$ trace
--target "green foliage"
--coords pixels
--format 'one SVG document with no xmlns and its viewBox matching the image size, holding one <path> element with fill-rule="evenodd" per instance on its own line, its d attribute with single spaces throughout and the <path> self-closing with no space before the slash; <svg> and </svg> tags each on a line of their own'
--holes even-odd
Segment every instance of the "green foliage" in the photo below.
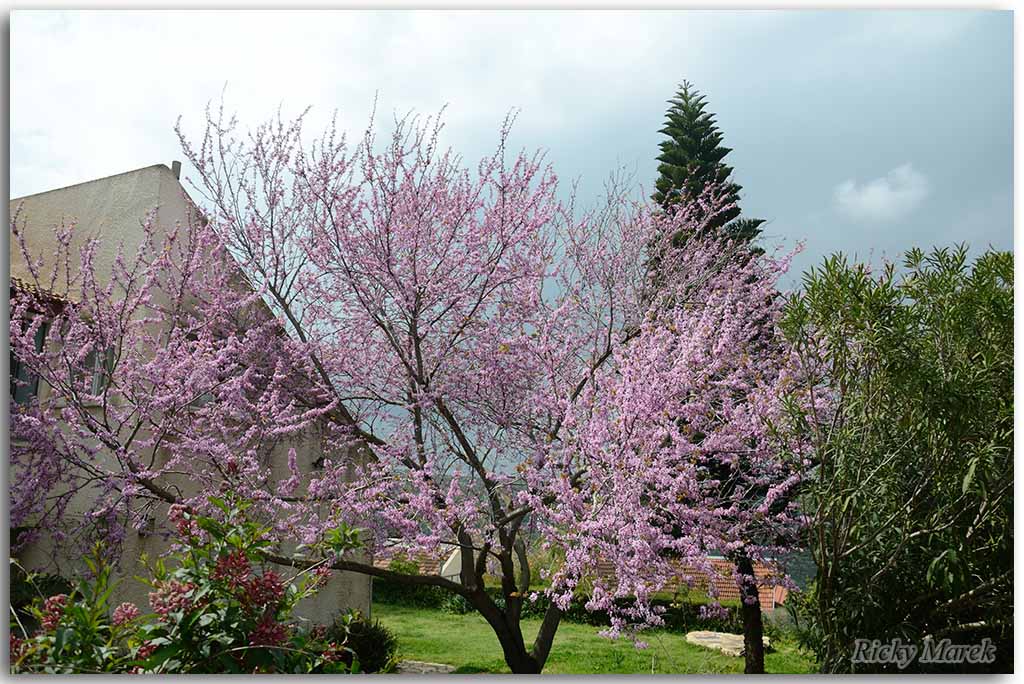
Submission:
<svg viewBox="0 0 1024 684">
<path fill-rule="evenodd" d="M 378 602 L 396 605 L 403 605 L 427 608 L 441 608 L 448 600 L 451 593 L 439 587 L 427 585 L 412 585 L 389 578 L 374 577 L 372 588 L 374 600 Z M 394 572 L 407 575 L 420 575 L 418 562 L 403 556 L 398 556 L 390 561 L 388 569 Z"/>
<path fill-rule="evenodd" d="M 685 632 L 698 629 L 739 633 L 743 631 L 743 624 L 738 605 L 734 603 L 723 602 L 726 612 L 725 616 L 701 616 L 701 609 L 706 603 L 663 597 L 655 597 L 650 600 L 651 607 L 660 613 L 666 629 Z M 603 627 L 611 623 L 606 611 L 589 611 L 584 607 L 589 597 L 580 595 L 570 605 L 563 617 L 564 621 Z M 524 602 L 523 614 L 539 618 L 543 617 L 549 603 L 546 597 L 541 596 L 534 602 Z M 620 600 L 620 606 L 628 606 L 629 600 Z"/>
<path fill-rule="evenodd" d="M 659 132 L 669 138 L 661 142 L 656 190 L 652 198 L 666 208 L 687 198 L 699 197 L 705 188 L 711 185 L 722 185 L 730 202 L 737 203 L 735 207 L 712 218 L 710 229 L 725 228 L 732 237 L 748 242 L 759 236 L 762 219 L 740 219 L 738 202 L 741 186 L 731 180 L 733 169 L 722 161 L 732 149 L 722 146 L 722 135 L 711 112 L 706 111 L 706 98 L 685 80 L 676 96 L 670 100 L 664 127 Z"/>
<path fill-rule="evenodd" d="M 134 625 L 130 622 L 123 624 L 113 623 L 109 617 L 109 599 L 114 587 L 110 580 L 110 569 L 97 549 L 93 557 L 85 559 L 93 579 L 80 581 L 69 594 L 54 594 L 44 600 L 37 598 L 27 607 L 40 629 L 29 638 L 25 625 L 12 609 L 10 652 L 11 673 L 34 673 L 57 674 L 118 672 L 129 671 L 136 663 L 137 642 L 133 635 Z"/>
<path fill-rule="evenodd" d="M 373 581 L 373 596 L 375 601 L 388 604 L 427 608 L 440 608 L 448 598 L 451 593 L 439 587 L 427 585 L 411 585 L 390 579 L 375 577 Z"/>
<path fill-rule="evenodd" d="M 441 608 L 456 598 L 452 593 L 440 587 L 429 585 L 414 585 L 390 578 L 374 577 L 373 582 L 373 593 L 374 601 L 394 605 L 402 605 L 425 608 Z M 420 569 L 417 562 L 404 556 L 397 556 L 390 561 L 388 567 L 390 571 L 406 575 L 420 575 Z"/>
<path fill-rule="evenodd" d="M 968 266 L 966 247 L 907 252 L 902 276 L 891 265 L 878 274 L 836 255 L 805 275 L 803 293 L 790 299 L 784 330 L 802 357 L 812 379 L 798 391 L 812 387 L 822 407 L 818 414 L 793 412 L 795 429 L 813 441 L 817 469 L 803 508 L 815 518 L 808 540 L 818 568 L 816 583 L 793 604 L 796 621 L 805 642 L 816 650 L 824 672 L 852 671 L 850 657 L 855 638 L 919 641 L 928 636 L 960 643 L 978 643 L 987 636 L 997 645 L 997 663 L 975 669 L 1012 670 L 1013 298 L 1013 258 L 1011 253 L 990 251 Z M 886 670 L 894 666 L 857 666 L 857 671 Z M 949 672 L 948 665 L 931 668 Z"/>
<path fill-rule="evenodd" d="M 43 601 L 51 596 L 62 594 L 69 594 L 73 589 L 72 583 L 60 575 L 44 573 L 28 572 L 16 560 L 10 559 L 10 605 L 13 612 L 12 617 L 16 622 L 24 625 L 24 630 L 21 635 L 33 632 L 39 625 L 30 609 L 31 605 L 38 599 Z"/>
<path fill-rule="evenodd" d="M 463 595 L 449 593 L 441 604 L 440 609 L 444 612 L 452 614 L 461 615 L 470 613 L 476 610 Z"/>
<path fill-rule="evenodd" d="M 327 630 L 327 640 L 345 644 L 353 652 L 362 672 L 371 673 L 394 673 L 398 661 L 397 657 L 398 641 L 394 633 L 378 621 L 369 622 L 358 610 L 339 616 Z"/>
<path fill-rule="evenodd" d="M 319 653 L 324 651 L 309 632 L 297 629 L 288 621 L 297 602 L 314 594 L 320 581 L 312 571 L 302 571 L 286 583 L 273 569 L 258 566 L 271 547 L 269 528 L 244 517 L 247 503 L 210 499 L 223 513 L 224 520 L 182 512 L 185 521 L 193 521 L 208 541 L 192 544 L 175 569 L 167 570 L 161 561 L 154 567 L 151 600 L 160 618 L 144 626 L 139 635 L 156 650 L 144 661 L 144 669 L 155 672 L 267 672 L 294 673 L 342 670 L 337 663 Z M 329 539 L 332 549 L 341 541 Z"/>
<path fill-rule="evenodd" d="M 314 595 L 325 582 L 328 572 L 322 566 L 302 569 L 286 580 L 267 565 L 266 555 L 274 548 L 269 540 L 269 528 L 246 517 L 247 502 L 230 497 L 209 499 L 222 514 L 212 518 L 172 506 L 171 516 L 185 542 L 169 564 L 159 559 L 151 569 L 151 614 L 140 615 L 137 607 L 126 603 L 111 611 L 108 601 L 114 587 L 110 582 L 110 569 L 101 561 L 90 561 L 90 579 L 81 581 L 70 596 L 58 596 L 31 607 L 43 630 L 28 639 L 12 641 L 12 672 L 279 673 L 338 673 L 359 670 L 359 661 L 345 643 L 346 636 L 340 621 L 329 639 L 324 629 L 304 629 L 291 617 L 297 602 Z M 338 534 L 328 538 L 322 551 L 331 555 L 358 541 L 354 531 L 339 527 Z"/>
<path fill-rule="evenodd" d="M 388 567 L 390 571 L 402 574 L 416 575 L 420 574 L 419 564 L 415 561 L 404 556 L 397 556 L 390 561 Z"/>
<path fill-rule="evenodd" d="M 360 537 L 360 529 L 350 528 L 343 523 L 335 528 L 329 529 L 325 532 L 324 536 L 317 546 L 317 550 L 326 554 L 332 554 L 339 555 L 350 549 L 359 548 L 362 544 Z M 300 545 L 300 548 L 305 549 L 306 545 Z"/>
</svg>

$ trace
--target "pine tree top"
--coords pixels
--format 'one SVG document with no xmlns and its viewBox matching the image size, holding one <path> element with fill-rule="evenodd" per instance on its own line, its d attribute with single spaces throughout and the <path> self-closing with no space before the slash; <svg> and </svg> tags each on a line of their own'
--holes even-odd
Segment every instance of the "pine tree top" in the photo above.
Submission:
<svg viewBox="0 0 1024 684">
<path fill-rule="evenodd" d="M 659 132 L 668 137 L 659 144 L 661 153 L 657 158 L 659 176 L 655 183 L 656 191 L 651 198 L 666 208 L 686 196 L 698 196 L 709 184 L 723 184 L 728 196 L 737 206 L 715 219 L 713 229 L 732 223 L 729 231 L 744 239 L 751 240 L 761 231 L 757 228 L 763 221 L 759 219 L 738 219 L 740 212 L 738 205 L 740 186 L 731 180 L 733 168 L 723 161 L 732 150 L 722 144 L 723 138 L 712 113 L 706 110 L 707 100 L 689 81 L 683 81 L 676 95 L 670 101 L 664 125 Z"/>
</svg>

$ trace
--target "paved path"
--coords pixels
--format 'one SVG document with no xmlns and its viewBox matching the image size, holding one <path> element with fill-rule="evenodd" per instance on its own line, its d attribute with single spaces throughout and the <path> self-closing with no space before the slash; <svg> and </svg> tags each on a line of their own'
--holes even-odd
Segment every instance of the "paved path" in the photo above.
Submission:
<svg viewBox="0 0 1024 684">
<path fill-rule="evenodd" d="M 744 635 L 709 631 L 693 631 L 686 634 L 686 641 L 696 645 L 718 650 L 724 654 L 737 657 L 743 655 L 744 645 Z M 769 637 L 763 637 L 764 648 L 766 652 L 770 649 L 770 641 Z"/>
<path fill-rule="evenodd" d="M 452 665 L 411 660 L 403 660 L 397 665 L 396 674 L 447 674 L 453 672 L 456 668 Z"/>
</svg>

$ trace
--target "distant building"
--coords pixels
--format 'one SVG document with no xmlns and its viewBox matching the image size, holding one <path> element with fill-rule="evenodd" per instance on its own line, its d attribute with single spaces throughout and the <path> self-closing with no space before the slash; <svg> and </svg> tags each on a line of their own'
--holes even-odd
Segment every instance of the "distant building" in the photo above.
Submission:
<svg viewBox="0 0 1024 684">
<path fill-rule="evenodd" d="M 18 225 L 26 227 L 24 234 L 31 254 L 53 254 L 56 249 L 53 226 L 74 221 L 78 226 L 73 237 L 72 248 L 80 248 L 87 239 L 99 234 L 103 237 L 96 256 L 97 275 L 109 277 L 120 244 L 124 244 L 125 254 L 132 254 L 142 241 L 141 221 L 156 208 L 155 223 L 158 230 L 200 219 L 198 210 L 178 180 L 179 163 L 175 162 L 173 170 L 161 164 L 11 200 L 9 210 L 12 217 L 19 211 Z M 336 572 L 328 585 L 315 597 L 299 605 L 298 614 L 315 622 L 326 623 L 342 608 L 357 608 L 369 615 L 371 584 L 369 577 L 361 574 Z M 167 550 L 168 544 L 160 535 L 130 532 L 124 542 L 119 573 L 122 580 L 115 601 L 132 601 L 143 607 L 148 604 L 147 594 L 150 589 L 132 577 L 145 574 L 138 560 L 144 553 L 153 559 Z M 21 552 L 19 559 L 26 568 L 51 568 L 67 573 L 83 567 L 82 559 L 65 557 L 55 552 L 45 539 Z M 32 378 L 11 354 L 11 399 L 16 403 L 26 402 L 35 396 L 43 403 L 50 397 L 46 385 Z M 33 280 L 12 234 L 10 254 L 10 284 L 12 299 Z M 297 450 L 299 468 L 309 473 L 320 458 L 317 441 L 311 439 L 290 445 Z M 93 499 L 87 491 L 76 495 L 69 509 L 73 515 L 81 515 L 90 510 Z M 281 478 L 287 478 L 286 449 L 280 448 L 272 454 L 272 468 L 279 469 Z M 75 292 L 44 292 L 54 307 L 77 297 Z M 102 354 L 95 358 L 96 382 L 101 382 L 105 361 Z M 18 478 L 17 470 L 11 469 L 9 477 Z M 14 377 L 27 382 L 15 384 Z M 45 335 L 39 335 L 40 349 Z"/>
<path fill-rule="evenodd" d="M 769 563 L 754 562 L 754 573 L 759 583 L 758 592 L 761 609 L 765 611 L 771 611 L 784 604 L 789 591 L 783 587 L 774 586 L 769 582 L 772 578 L 780 576 L 781 570 Z M 739 587 L 733 577 L 735 570 L 735 564 L 725 558 L 718 556 L 708 556 L 713 569 L 718 576 L 716 582 L 719 601 L 740 602 Z M 710 579 L 706 572 L 695 567 L 680 564 L 676 567 L 681 577 L 688 578 L 694 584 L 691 590 L 685 582 L 681 582 L 674 586 L 666 587 L 665 591 L 677 591 L 683 595 L 692 592 L 694 598 L 702 598 L 706 595 Z M 614 571 L 612 564 L 604 561 L 597 561 L 597 574 L 610 577 Z"/>
<path fill-rule="evenodd" d="M 416 564 L 419 575 L 437 575 L 454 582 L 460 582 L 461 550 L 453 544 L 434 555 L 419 552 L 407 560 Z M 755 575 L 759 580 L 765 580 L 765 584 L 758 586 L 759 601 L 763 611 L 771 611 L 784 604 L 789 593 L 787 588 L 770 584 L 771 578 L 780 576 L 781 568 L 757 561 L 754 565 Z M 710 560 L 714 570 L 719 576 L 716 583 L 719 593 L 719 600 L 739 602 L 740 598 L 739 588 L 732 577 L 736 565 L 724 558 L 712 556 Z M 689 577 L 693 583 L 692 590 L 683 582 L 666 587 L 665 591 L 678 591 L 682 596 L 691 593 L 694 599 L 703 599 L 709 586 L 709 577 L 703 570 L 679 564 L 678 570 L 681 577 Z M 614 574 L 614 565 L 608 561 L 597 560 L 593 569 L 596 576 L 611 578 Z M 379 557 L 375 559 L 375 566 L 385 569 L 389 567 L 392 558 Z M 538 577 L 534 569 L 534 581 Z"/>
</svg>

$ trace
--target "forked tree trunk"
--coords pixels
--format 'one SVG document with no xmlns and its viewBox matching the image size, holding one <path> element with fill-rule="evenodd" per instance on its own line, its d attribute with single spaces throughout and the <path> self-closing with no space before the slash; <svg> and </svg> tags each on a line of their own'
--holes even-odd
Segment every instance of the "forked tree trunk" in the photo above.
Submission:
<svg viewBox="0 0 1024 684">
<path fill-rule="evenodd" d="M 742 552 L 736 556 L 737 570 L 740 576 L 739 586 L 741 597 L 741 613 L 743 620 L 744 632 L 745 674 L 764 674 L 764 656 L 762 615 L 753 564 L 749 556 Z"/>
<path fill-rule="evenodd" d="M 487 621 L 495 633 L 502 648 L 506 663 L 513 674 L 540 674 L 545 664 L 561 617 L 561 612 L 553 603 L 548 609 L 534 643 L 532 649 L 527 649 L 522 635 L 520 622 L 518 618 L 518 610 L 510 611 L 502 611 L 483 590 L 479 589 L 467 597 L 470 602 Z"/>
<path fill-rule="evenodd" d="M 513 674 L 541 674 L 542 667 L 531 655 L 524 650 L 518 651 L 513 651 L 505 650 L 505 660 Z"/>
</svg>

